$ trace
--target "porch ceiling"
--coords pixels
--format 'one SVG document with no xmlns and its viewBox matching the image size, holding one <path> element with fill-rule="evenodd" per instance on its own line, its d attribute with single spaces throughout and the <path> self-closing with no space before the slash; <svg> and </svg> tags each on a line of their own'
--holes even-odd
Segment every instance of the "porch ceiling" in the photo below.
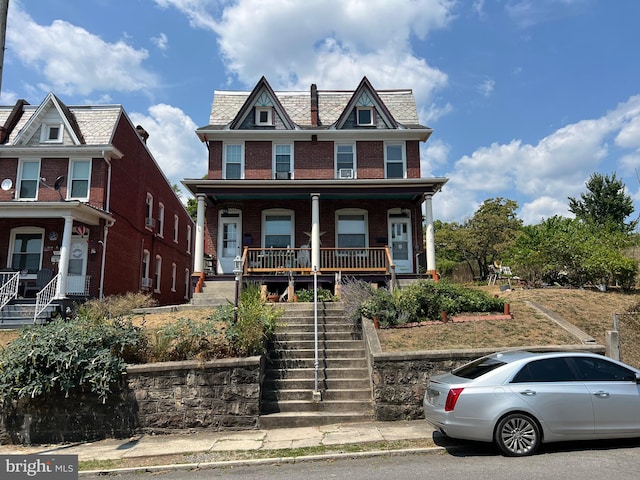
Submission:
<svg viewBox="0 0 640 480">
<path fill-rule="evenodd" d="M 407 179 L 393 180 L 389 179 L 363 180 L 243 180 L 196 180 L 188 179 L 181 181 L 194 195 L 204 194 L 214 202 L 228 200 L 252 200 L 269 199 L 308 200 L 312 194 L 319 194 L 322 200 L 351 200 L 355 199 L 374 200 L 388 199 L 407 200 L 418 202 L 426 195 L 432 195 L 438 192 L 449 179 L 443 178 L 425 178 L 421 179 Z"/>
</svg>

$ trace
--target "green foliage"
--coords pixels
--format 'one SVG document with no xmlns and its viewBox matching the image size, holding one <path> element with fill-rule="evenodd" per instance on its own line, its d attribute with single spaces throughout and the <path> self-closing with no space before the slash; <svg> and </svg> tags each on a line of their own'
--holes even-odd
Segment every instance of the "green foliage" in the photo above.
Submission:
<svg viewBox="0 0 640 480">
<path fill-rule="evenodd" d="M 150 295 L 137 292 L 127 292 L 126 294 L 109 296 L 102 299 L 92 299 L 75 307 L 77 317 L 95 320 L 112 319 L 126 316 L 132 314 L 135 309 L 140 308 L 155 307 L 158 303 Z"/>
<path fill-rule="evenodd" d="M 354 277 L 343 277 L 341 287 L 341 299 L 343 303 L 345 317 L 351 320 L 354 325 L 358 326 L 363 315 L 362 306 L 365 301 L 372 298 L 374 290 L 369 283 L 359 280 Z"/>
<path fill-rule="evenodd" d="M 296 291 L 296 294 L 299 302 L 314 302 L 314 293 L 313 289 L 304 289 Z M 331 291 L 327 289 L 319 288 L 317 292 L 318 301 L 323 301 L 328 302 L 336 301 L 336 298 Z"/>
<path fill-rule="evenodd" d="M 401 324 L 427 319 L 432 320 L 440 320 L 442 310 L 451 315 L 467 312 L 487 312 L 504 311 L 504 300 L 489 296 L 480 291 L 451 284 L 443 280 L 437 282 L 422 280 L 403 289 L 392 292 L 386 289 L 373 290 L 371 297 L 363 301 L 360 311 L 362 315 L 368 318 L 377 317 L 382 326 Z"/>
<path fill-rule="evenodd" d="M 256 355 L 264 353 L 265 343 L 274 333 L 278 319 L 282 316 L 283 310 L 272 305 L 265 305 L 261 298 L 259 285 L 251 284 L 243 289 L 239 302 L 237 323 L 231 322 L 227 330 L 227 336 L 230 340 L 234 353 L 238 355 Z"/>
<path fill-rule="evenodd" d="M 112 386 L 118 381 L 125 370 L 126 361 L 132 359 L 131 354 L 141 342 L 141 331 L 130 323 L 120 319 L 97 321 L 85 319 L 77 319 L 69 322 L 57 320 L 43 326 L 31 326 L 24 329 L 20 336 L 0 352 L 0 398 L 4 401 L 25 397 L 32 397 L 42 396 L 54 391 L 62 391 L 67 395 L 75 389 L 85 389 L 97 395 L 103 401 L 111 391 Z"/>
<path fill-rule="evenodd" d="M 617 178 L 615 172 L 611 176 L 598 173 L 593 173 L 586 183 L 587 193 L 582 193 L 579 200 L 568 196 L 570 211 L 575 214 L 577 219 L 588 223 L 592 223 L 600 227 L 610 227 L 624 233 L 630 233 L 636 229 L 638 219 L 627 223 L 625 221 L 634 211 L 632 198 L 625 193 L 625 184 Z"/>
</svg>

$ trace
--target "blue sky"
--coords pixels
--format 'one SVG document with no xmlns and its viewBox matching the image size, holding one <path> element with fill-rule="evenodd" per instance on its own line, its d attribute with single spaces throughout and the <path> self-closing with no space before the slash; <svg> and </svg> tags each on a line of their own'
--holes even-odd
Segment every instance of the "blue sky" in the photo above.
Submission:
<svg viewBox="0 0 640 480">
<path fill-rule="evenodd" d="M 444 221 L 464 221 L 488 198 L 502 197 L 516 200 L 524 223 L 534 224 L 555 214 L 569 216 L 567 198 L 585 192 L 585 182 L 592 173 L 615 174 L 624 181 L 640 215 L 640 63 L 638 59 L 640 1 L 631 0 L 10 0 L 6 47 L 0 101 L 9 105 L 21 98 L 38 105 L 51 90 L 67 104 L 121 103 L 135 124 L 141 124 L 150 132 L 149 147 L 172 183 L 205 175 L 208 155 L 193 130 L 207 124 L 214 90 L 251 90 L 263 74 L 275 89 L 307 90 L 313 82 L 321 89 L 354 89 L 365 75 L 377 89 L 412 88 L 417 99 L 421 122 L 435 129 L 431 139 L 421 147 L 423 177 L 447 177 L 451 180 L 434 199 L 434 217 Z"/>
</svg>

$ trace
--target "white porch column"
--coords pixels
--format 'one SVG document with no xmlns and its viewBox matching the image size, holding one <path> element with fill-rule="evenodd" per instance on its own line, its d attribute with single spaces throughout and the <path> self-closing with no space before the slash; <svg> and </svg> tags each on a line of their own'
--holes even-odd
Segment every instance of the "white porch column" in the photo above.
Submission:
<svg viewBox="0 0 640 480">
<path fill-rule="evenodd" d="M 426 270 L 432 272 L 436 270 L 435 253 L 435 243 L 433 222 L 432 201 L 432 195 L 425 195 L 424 199 L 425 201 L 425 210 L 426 232 L 426 261 L 427 259 Z"/>
<path fill-rule="evenodd" d="M 69 266 L 70 251 L 72 234 L 73 220 L 73 216 L 65 216 L 64 219 L 65 220 L 61 246 L 58 272 L 60 276 L 57 285 L 55 297 L 57 299 L 61 299 L 66 298 L 66 284 Z"/>
<path fill-rule="evenodd" d="M 204 272 L 204 233 L 205 211 L 205 195 L 201 194 L 196 195 L 197 203 L 197 207 L 196 230 L 194 250 L 194 272 Z"/>
<path fill-rule="evenodd" d="M 320 194 L 311 194 L 312 205 L 311 206 L 311 219 L 312 223 L 311 228 L 311 265 L 312 269 L 320 270 L 320 233 L 319 235 L 320 228 L 319 221 L 320 223 L 319 202 Z"/>
</svg>

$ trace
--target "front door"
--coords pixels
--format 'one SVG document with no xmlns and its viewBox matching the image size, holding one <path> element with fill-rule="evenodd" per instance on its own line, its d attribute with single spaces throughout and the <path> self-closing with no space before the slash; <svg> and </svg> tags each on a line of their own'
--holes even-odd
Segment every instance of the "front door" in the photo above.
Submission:
<svg viewBox="0 0 640 480">
<path fill-rule="evenodd" d="M 413 273 L 413 256 L 412 254 L 413 248 L 411 240 L 411 224 L 409 214 L 403 213 L 399 213 L 389 212 L 389 244 L 393 261 L 396 267 L 396 273 Z"/>
<path fill-rule="evenodd" d="M 86 272 L 88 249 L 88 244 L 87 239 L 82 236 L 76 235 L 72 236 L 66 285 L 67 295 L 85 295 Z"/>
<path fill-rule="evenodd" d="M 241 215 L 239 211 L 235 210 L 220 213 L 219 221 L 218 242 L 217 251 L 218 251 L 217 274 L 233 274 L 234 262 L 235 257 L 242 254 L 241 250 L 242 246 L 240 240 L 242 235 L 241 228 Z"/>
</svg>

